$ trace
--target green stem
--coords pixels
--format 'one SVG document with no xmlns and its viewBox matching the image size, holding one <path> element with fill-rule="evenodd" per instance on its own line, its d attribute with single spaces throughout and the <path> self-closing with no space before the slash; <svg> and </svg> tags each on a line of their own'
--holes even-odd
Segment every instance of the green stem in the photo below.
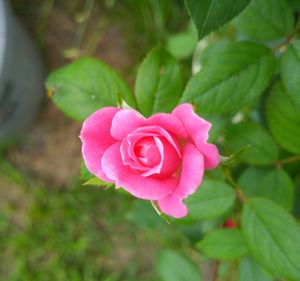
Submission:
<svg viewBox="0 0 300 281">
<path fill-rule="evenodd" d="M 246 196 L 240 188 L 238 188 L 237 190 L 236 188 L 236 193 L 237 197 L 241 203 L 244 203 L 247 199 L 247 197 Z"/>
<path fill-rule="evenodd" d="M 300 29 L 297 29 L 293 31 L 290 35 L 285 38 L 285 40 L 278 45 L 273 48 L 272 51 L 274 52 L 279 50 L 283 47 L 291 42 L 296 34 L 300 32 Z"/>
<path fill-rule="evenodd" d="M 224 169 L 224 174 L 227 180 L 232 186 L 235 190 L 236 191 L 236 195 L 239 201 L 243 204 L 247 199 L 246 195 L 243 192 L 237 183 L 232 176 L 231 171 L 228 169 Z"/>
<path fill-rule="evenodd" d="M 292 156 L 285 159 L 280 160 L 276 161 L 276 165 L 279 166 L 290 163 L 298 161 L 300 161 L 300 154 L 298 155 Z"/>
<path fill-rule="evenodd" d="M 218 277 L 218 274 L 220 263 L 219 261 L 214 261 L 213 268 L 212 277 L 212 281 L 217 281 Z"/>
<path fill-rule="evenodd" d="M 84 35 L 86 31 L 88 22 L 94 5 L 95 0 L 86 0 L 85 2 L 84 13 L 84 17 L 83 21 L 79 24 L 79 27 L 76 33 L 75 38 L 75 45 L 79 50 L 81 47 Z"/>
<path fill-rule="evenodd" d="M 274 52 L 279 50 L 283 47 L 291 42 L 298 33 L 300 33 L 300 15 L 299 15 L 297 23 L 295 28 L 294 31 L 289 34 L 279 45 L 275 46 L 272 50 Z"/>
</svg>

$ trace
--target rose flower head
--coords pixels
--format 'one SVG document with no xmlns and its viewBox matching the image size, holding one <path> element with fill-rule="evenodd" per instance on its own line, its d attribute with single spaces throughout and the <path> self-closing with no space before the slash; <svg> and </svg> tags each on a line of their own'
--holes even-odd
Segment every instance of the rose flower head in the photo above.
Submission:
<svg viewBox="0 0 300 281">
<path fill-rule="evenodd" d="M 187 207 L 182 201 L 197 190 L 202 181 L 204 170 L 215 168 L 219 162 L 219 154 L 217 148 L 214 144 L 207 143 L 209 131 L 211 127 L 210 123 L 197 115 L 190 104 L 180 104 L 170 114 L 164 113 L 155 114 L 147 119 L 133 109 L 121 109 L 114 107 L 106 107 L 95 112 L 84 121 L 80 136 L 82 143 L 82 153 L 87 169 L 99 179 L 116 184 L 117 188 L 121 187 L 134 196 L 146 200 L 156 200 L 161 211 L 168 215 L 178 218 L 186 216 L 188 212 Z"/>
</svg>

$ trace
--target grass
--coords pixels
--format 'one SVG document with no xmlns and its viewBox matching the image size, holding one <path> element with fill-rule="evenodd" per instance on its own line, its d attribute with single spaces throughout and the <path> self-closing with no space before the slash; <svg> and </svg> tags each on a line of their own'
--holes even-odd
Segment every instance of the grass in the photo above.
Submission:
<svg viewBox="0 0 300 281">
<path fill-rule="evenodd" d="M 113 196 L 111 191 L 105 192 L 95 188 L 83 187 L 77 180 L 65 190 L 57 190 L 53 188 L 47 188 L 36 185 L 32 180 L 25 177 L 6 162 L 2 161 L 1 166 L 1 190 L 7 196 L 1 198 L 0 231 L 0 258 L 1 262 L 0 280 L 63 280 L 117 280 L 118 275 L 125 274 L 125 281 L 127 272 L 110 275 L 108 271 L 114 272 L 110 267 L 117 260 L 109 260 L 114 258 L 113 240 L 117 232 L 122 230 L 122 215 L 126 210 L 130 201 L 121 199 L 117 196 Z M 119 271 L 117 263 L 115 272 Z"/>
<path fill-rule="evenodd" d="M 157 215 L 148 202 L 138 200 L 112 189 L 105 191 L 100 188 L 82 186 L 81 182 L 77 179 L 65 189 L 61 190 L 51 187 L 42 187 L 16 169 L 3 159 L 0 165 L 0 187 L 0 280 L 15 281 L 61 281 L 72 280 L 91 281 L 95 280 L 106 281 L 125 281 L 144 280 L 148 281 L 157 280 L 154 270 L 153 262 L 156 250 L 165 246 L 180 245 L 182 242 L 179 234 L 170 227 Z"/>
</svg>

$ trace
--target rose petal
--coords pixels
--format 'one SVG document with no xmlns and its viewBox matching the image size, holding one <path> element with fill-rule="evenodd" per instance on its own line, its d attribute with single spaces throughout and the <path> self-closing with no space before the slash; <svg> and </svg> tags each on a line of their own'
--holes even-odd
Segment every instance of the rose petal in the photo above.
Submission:
<svg viewBox="0 0 300 281">
<path fill-rule="evenodd" d="M 134 151 L 135 146 L 138 141 L 145 137 L 152 137 L 158 135 L 154 133 L 148 133 L 144 132 L 144 133 L 135 132 L 129 135 L 128 135 L 126 139 L 124 138 L 121 145 L 121 155 L 123 162 L 124 165 L 129 165 L 131 168 L 141 170 L 141 171 L 145 171 L 149 170 L 149 168 L 143 165 L 137 158 Z"/>
<path fill-rule="evenodd" d="M 174 135 L 169 133 L 168 131 L 161 127 L 153 125 L 154 126 L 150 126 L 140 127 L 131 135 L 133 136 L 136 134 L 141 134 L 141 135 L 145 134 L 149 135 L 153 134 L 153 136 L 160 136 L 165 137 L 174 148 L 180 158 L 182 156 L 181 153 L 180 145 L 178 141 Z M 130 137 L 132 136 L 128 136 L 128 140 Z"/>
<path fill-rule="evenodd" d="M 181 121 L 175 116 L 171 114 L 163 113 L 157 113 L 159 114 L 155 114 L 146 120 L 146 125 L 152 125 L 159 126 L 171 133 L 179 137 L 180 138 L 185 138 L 187 137 L 187 133 Z"/>
<path fill-rule="evenodd" d="M 210 123 L 204 119 L 200 117 L 195 113 L 191 104 L 181 104 L 173 110 L 172 114 L 177 117 L 182 121 L 185 128 L 188 134 L 192 139 L 196 146 L 202 153 L 205 159 L 205 168 L 210 169 L 215 168 L 219 163 L 219 154 L 216 146 L 212 144 L 207 144 L 208 137 L 208 133 L 211 127 Z"/>
<path fill-rule="evenodd" d="M 159 206 L 162 212 L 175 218 L 180 218 L 185 217 L 188 213 L 188 209 L 184 203 L 183 204 L 182 199 L 172 195 L 170 195 L 158 201 Z"/>
<path fill-rule="evenodd" d="M 166 196 L 172 192 L 176 187 L 178 183 L 177 179 L 173 177 L 166 179 L 160 180 L 152 178 L 146 178 L 140 175 L 133 172 L 128 166 L 124 166 L 122 162 L 120 151 L 120 143 L 115 143 L 106 150 L 102 158 L 102 165 L 104 173 L 110 178 L 114 180 L 117 186 L 123 187 L 127 191 L 133 195 L 139 198 L 149 200 L 158 200 Z"/>
<path fill-rule="evenodd" d="M 129 148 L 129 144 L 126 139 L 124 139 L 121 144 L 120 151 L 121 153 L 121 157 L 124 165 L 127 165 L 134 169 L 144 171 L 146 171 L 150 168 L 146 167 L 139 162 L 131 148 L 130 146 Z"/>
<path fill-rule="evenodd" d="M 176 152 L 173 146 L 164 138 L 160 137 L 156 137 L 161 143 L 161 145 L 163 149 L 160 149 L 161 156 L 161 160 L 159 174 L 160 177 L 168 177 L 176 172 L 179 168 L 181 163 L 181 159 Z"/>
<path fill-rule="evenodd" d="M 220 160 L 219 156 L 219 152 L 217 146 L 213 144 L 207 143 L 200 145 L 200 148 L 198 148 L 204 156 L 205 160 L 205 169 L 213 169 L 219 165 Z"/>
<path fill-rule="evenodd" d="M 121 147 L 121 154 L 123 161 L 124 165 L 129 165 L 131 168 L 146 171 L 145 166 L 140 163 L 135 154 L 134 150 L 135 146 L 142 138 L 147 137 L 164 137 L 170 144 L 175 150 L 179 157 L 181 158 L 181 149 L 178 140 L 174 136 L 164 129 L 158 126 L 147 126 L 145 127 L 141 127 L 137 129 L 132 133 L 128 135 L 126 139 L 123 139 Z M 144 176 L 149 175 L 147 172 Z"/>
<path fill-rule="evenodd" d="M 202 143 L 207 141 L 208 137 L 208 132 L 211 127 L 211 124 L 207 121 L 199 116 L 194 112 L 193 107 L 191 104 L 181 104 L 174 109 L 172 113 L 182 121 L 187 131 L 188 135 L 192 137 L 196 145 L 198 144 L 196 143 Z"/>
<path fill-rule="evenodd" d="M 120 109 L 113 107 L 107 107 L 97 111 L 90 116 L 84 121 L 80 135 L 80 138 L 82 142 L 82 152 L 85 163 L 88 170 L 95 175 L 103 180 L 112 182 L 103 172 L 101 165 L 101 159 L 105 150 L 111 145 L 117 141 L 111 136 L 110 131 L 112 120 L 115 115 Z"/>
<path fill-rule="evenodd" d="M 161 158 L 159 163 L 155 166 L 142 174 L 143 177 L 147 177 L 154 174 L 159 174 L 161 172 L 162 166 L 164 159 L 164 147 L 162 142 L 158 137 L 154 137 L 155 142 L 157 146 L 158 150 L 160 154 L 160 158 Z"/>
<path fill-rule="evenodd" d="M 203 156 L 199 150 L 192 144 L 189 143 L 185 145 L 183 153 L 183 159 L 182 170 L 179 184 L 173 193 L 158 201 L 159 206 L 163 212 L 176 218 L 180 218 L 187 215 L 187 209 L 185 204 L 181 201 L 189 195 L 195 192 L 198 187 L 202 181 L 204 170 L 204 161 Z"/>
<path fill-rule="evenodd" d="M 137 112 L 133 110 L 129 109 L 123 109 L 118 112 L 114 117 L 112 123 L 111 130 L 111 134 L 114 138 L 118 140 L 122 140 L 129 134 L 133 132 L 137 128 L 145 125 L 145 118 Z"/>
</svg>

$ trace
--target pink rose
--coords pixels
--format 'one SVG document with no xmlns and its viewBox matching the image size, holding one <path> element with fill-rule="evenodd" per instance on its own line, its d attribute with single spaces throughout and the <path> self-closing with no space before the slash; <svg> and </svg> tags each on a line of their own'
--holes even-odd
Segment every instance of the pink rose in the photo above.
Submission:
<svg viewBox="0 0 300 281">
<path fill-rule="evenodd" d="M 168 215 L 178 218 L 186 216 L 188 211 L 182 200 L 194 193 L 202 181 L 204 170 L 215 168 L 219 162 L 219 154 L 216 146 L 207 142 L 208 134 L 212 124 L 196 115 L 191 104 L 181 104 L 175 108 L 171 114 L 159 113 L 146 119 L 134 110 L 109 107 L 98 110 L 84 121 L 80 137 L 82 141 L 82 154 L 89 171 L 102 180 L 115 183 L 116 187 L 121 187 L 136 197 L 147 200 L 155 200 L 162 211 Z"/>
</svg>

